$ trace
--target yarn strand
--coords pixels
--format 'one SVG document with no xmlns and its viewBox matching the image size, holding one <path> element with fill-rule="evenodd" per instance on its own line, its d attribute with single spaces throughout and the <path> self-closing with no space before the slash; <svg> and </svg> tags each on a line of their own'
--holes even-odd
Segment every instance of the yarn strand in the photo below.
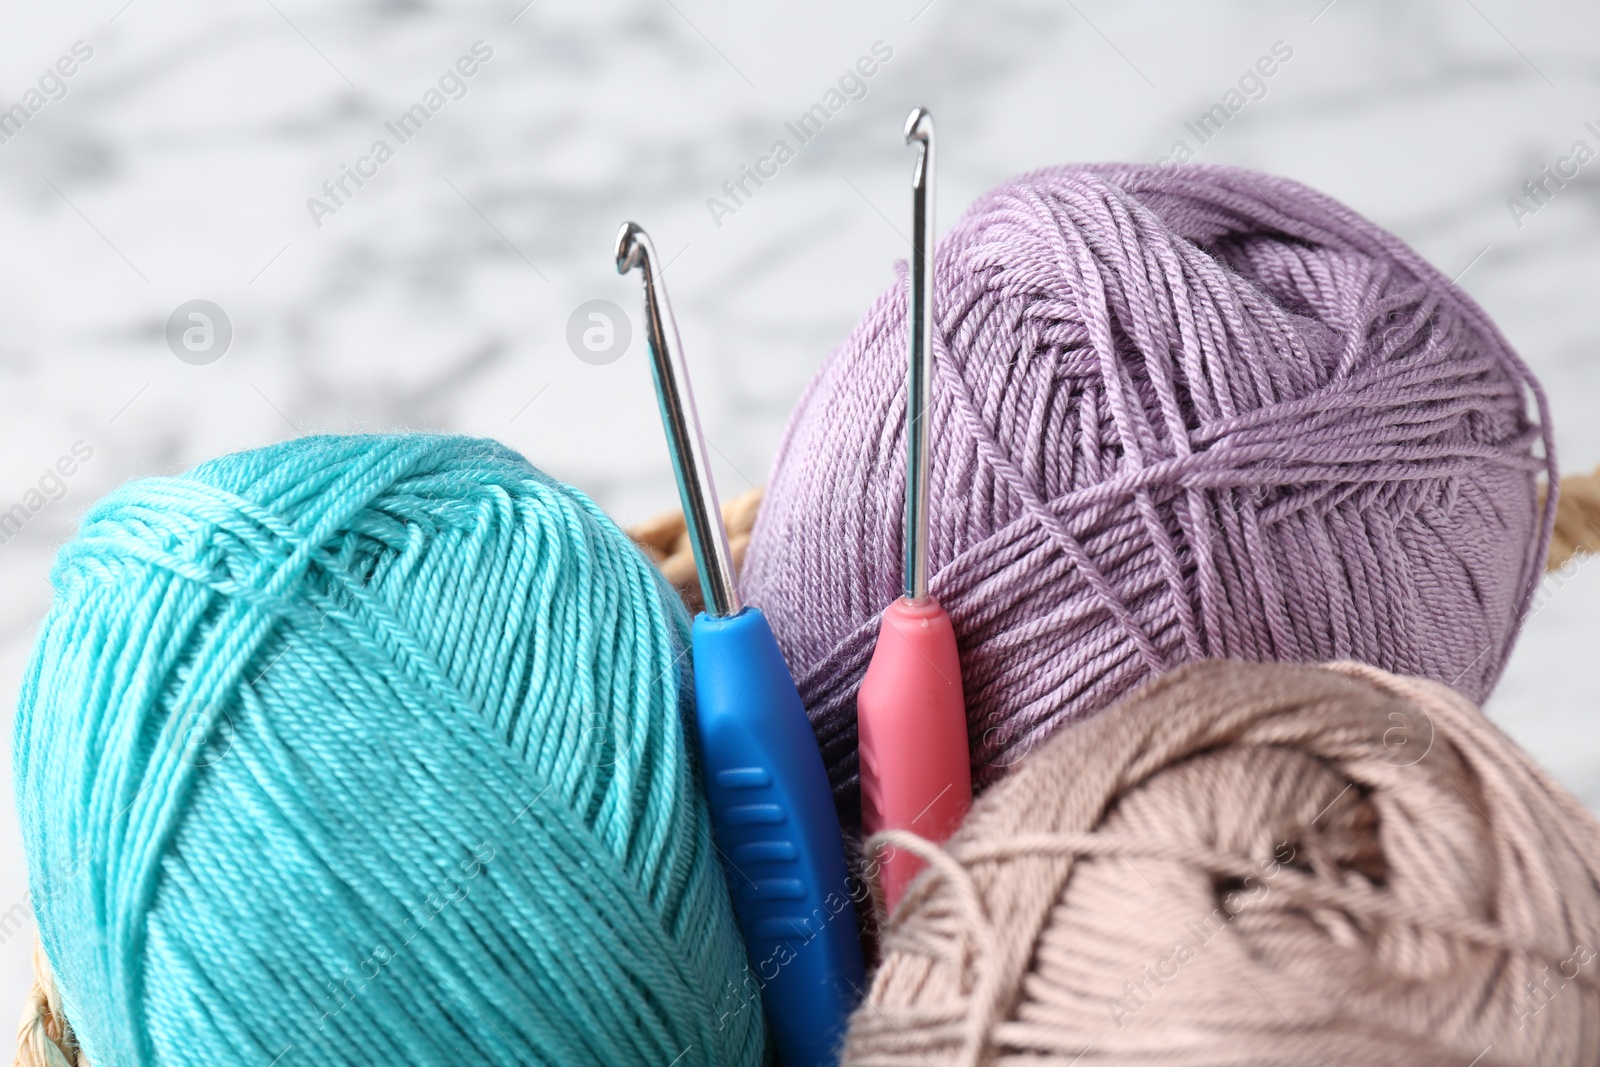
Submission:
<svg viewBox="0 0 1600 1067">
<path fill-rule="evenodd" d="M 1385 1065 L 1590 1064 L 1600 1051 L 1600 823 L 1466 701 L 1443 686 L 1350 663 L 1324 668 L 1213 662 L 1182 667 L 1042 747 L 976 804 L 964 828 L 942 849 L 904 834 L 870 842 L 914 850 L 929 863 L 883 931 L 883 961 L 849 1031 L 844 1063 L 850 1067 L 1063 1063 L 1217 1065 L 1323 1061 Z"/>
</svg>

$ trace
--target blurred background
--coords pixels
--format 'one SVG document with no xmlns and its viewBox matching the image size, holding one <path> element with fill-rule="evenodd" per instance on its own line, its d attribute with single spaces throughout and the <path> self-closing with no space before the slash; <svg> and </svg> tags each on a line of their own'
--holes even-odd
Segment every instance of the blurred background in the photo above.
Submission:
<svg viewBox="0 0 1600 1067">
<path fill-rule="evenodd" d="M 50 558 L 92 500 L 131 477 L 178 471 L 221 453 L 315 432 L 422 429 L 494 436 L 591 494 L 624 524 L 676 505 L 638 324 L 639 278 L 615 275 L 611 242 L 624 218 L 644 223 L 664 260 L 724 498 L 763 482 L 791 404 L 906 256 L 912 155 L 900 135 L 909 108 L 925 103 L 939 119 L 941 231 L 984 189 L 1019 171 L 1072 160 L 1156 160 L 1176 153 L 1289 175 L 1329 193 L 1402 236 L 1485 305 L 1550 391 L 1562 468 L 1588 471 L 1600 461 L 1600 363 L 1595 322 L 1600 265 L 1600 135 L 1600 8 L 1570 0 L 1129 0 L 823 0 L 783 5 L 701 0 L 321 0 L 89 0 L 0 10 L 0 399 L 0 514 L 21 503 L 26 516 L 0 525 L 0 683 L 8 707 L 0 800 L 0 1013 L 21 1004 L 34 934 L 10 789 L 9 718 L 36 626 L 48 603 Z M 1600 632 L 1600 566 L 1549 577 L 1489 713 L 1589 805 L 1600 810 L 1600 738 L 1592 663 Z M 789 127 L 818 104 L 827 118 L 803 140 Z M 1577 176 L 1529 196 L 1547 166 Z M 1201 130 L 1198 119 L 1222 103 L 1229 121 Z"/>
</svg>

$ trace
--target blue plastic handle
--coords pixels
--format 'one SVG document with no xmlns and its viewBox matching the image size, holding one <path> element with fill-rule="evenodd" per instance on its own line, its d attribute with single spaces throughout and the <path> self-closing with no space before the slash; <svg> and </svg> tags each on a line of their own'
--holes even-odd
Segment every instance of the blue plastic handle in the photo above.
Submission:
<svg viewBox="0 0 1600 1067">
<path fill-rule="evenodd" d="M 821 754 L 791 676 L 767 622 L 758 609 L 747 608 L 728 618 L 696 617 L 692 633 L 698 733 L 715 836 L 735 908 L 780 1063 L 785 1067 L 832 1067 L 837 1064 L 849 1016 L 864 984 L 864 965 L 837 815 Z"/>
</svg>

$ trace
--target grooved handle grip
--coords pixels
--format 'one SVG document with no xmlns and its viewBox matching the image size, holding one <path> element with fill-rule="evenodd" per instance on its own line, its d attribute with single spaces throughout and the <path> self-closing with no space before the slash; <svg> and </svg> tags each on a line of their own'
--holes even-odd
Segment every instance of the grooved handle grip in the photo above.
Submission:
<svg viewBox="0 0 1600 1067">
<path fill-rule="evenodd" d="M 714 833 L 781 1067 L 830 1067 L 837 1063 L 848 1019 L 864 987 L 864 969 L 855 910 L 836 811 L 822 758 L 791 676 L 763 615 L 748 608 L 729 618 L 696 617 L 693 632 L 697 727 Z"/>
</svg>

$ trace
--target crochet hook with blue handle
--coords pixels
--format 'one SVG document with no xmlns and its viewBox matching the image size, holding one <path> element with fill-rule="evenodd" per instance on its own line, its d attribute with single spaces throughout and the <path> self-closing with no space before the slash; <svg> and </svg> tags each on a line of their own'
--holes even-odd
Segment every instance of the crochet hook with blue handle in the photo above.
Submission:
<svg viewBox="0 0 1600 1067">
<path fill-rule="evenodd" d="M 647 339 L 657 396 L 706 607 L 693 621 L 692 640 L 697 732 L 714 832 L 752 970 L 760 983 L 770 1033 L 782 1067 L 830 1067 L 837 1062 L 848 1020 L 864 983 L 864 965 L 838 819 L 822 757 L 791 676 L 763 613 L 741 603 L 680 341 L 650 238 L 637 224 L 627 222 L 617 237 L 616 264 L 620 274 L 637 267 L 643 272 Z"/>
</svg>

